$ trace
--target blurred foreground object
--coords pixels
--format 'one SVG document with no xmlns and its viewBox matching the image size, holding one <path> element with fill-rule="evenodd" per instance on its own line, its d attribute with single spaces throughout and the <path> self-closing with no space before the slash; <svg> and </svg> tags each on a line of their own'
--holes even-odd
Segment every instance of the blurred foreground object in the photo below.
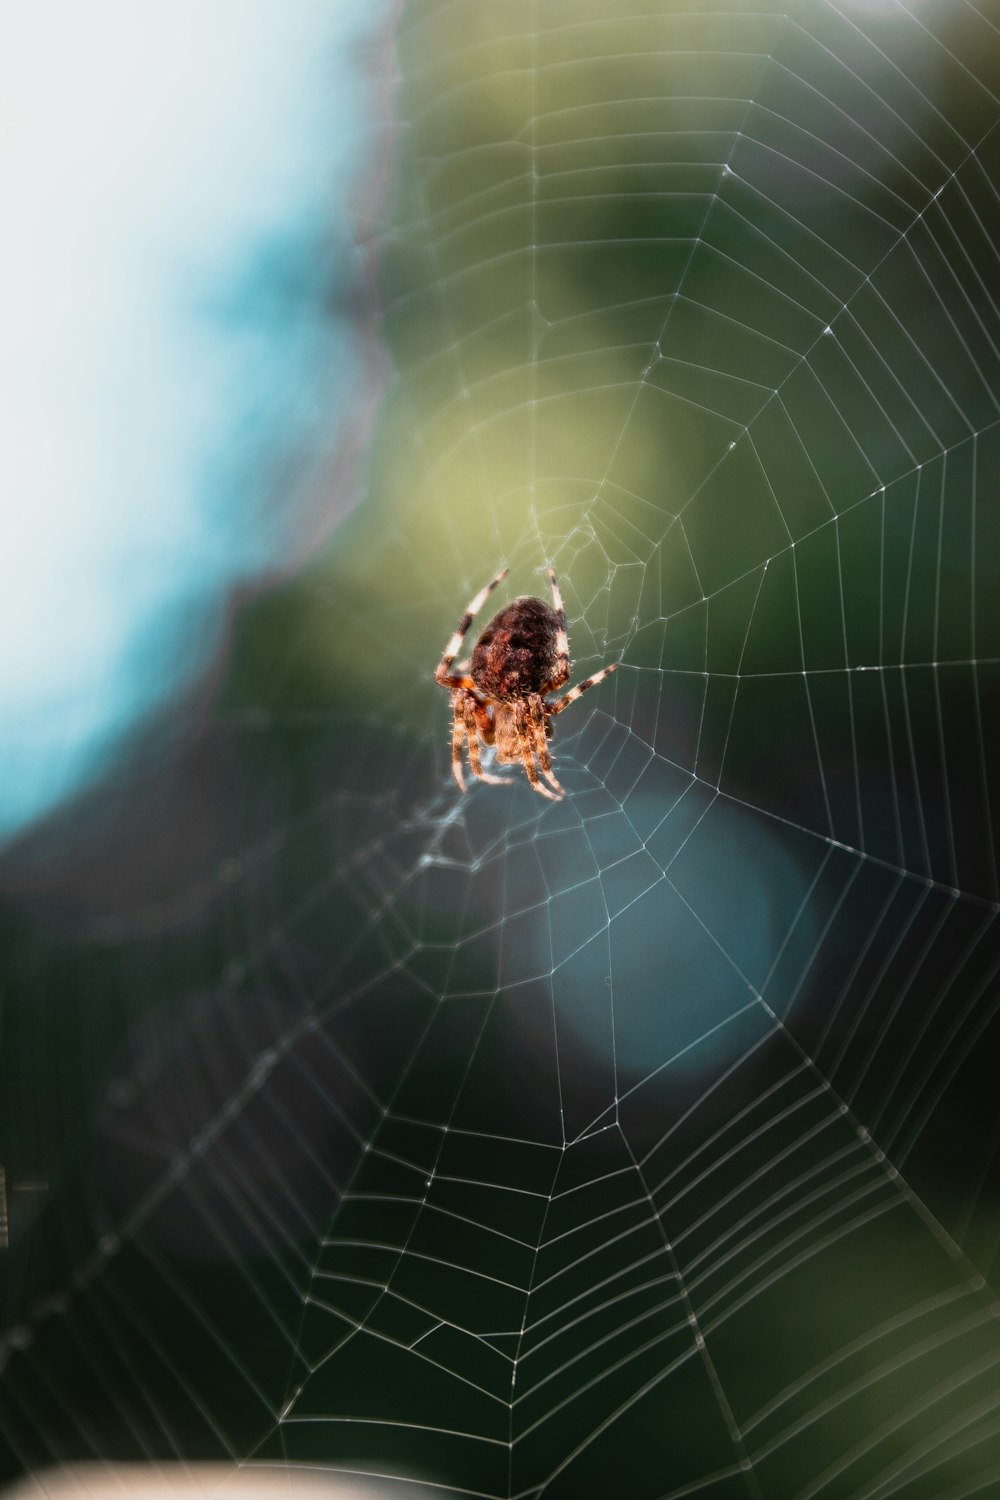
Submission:
<svg viewBox="0 0 1000 1500">
<path fill-rule="evenodd" d="M 292 1468 L 270 1467 L 266 1469 L 220 1464 L 171 1465 L 107 1464 L 85 1464 L 39 1471 L 0 1492 L 1 1500 L 36 1500 L 40 1494 L 51 1500 L 122 1500 L 123 1495 L 135 1500 L 224 1500 L 296 1500 L 385 1500 L 405 1494 L 412 1500 L 426 1500 L 429 1492 L 406 1481 L 356 1479 Z"/>
<path fill-rule="evenodd" d="M 360 315 L 366 271 L 358 227 L 382 186 L 371 149 L 379 125 L 374 83 L 358 56 L 386 16 L 383 4 L 298 5 L 292 14 L 274 0 L 222 1 L 207 11 L 188 0 L 151 0 L 138 10 L 118 0 L 100 0 L 84 13 L 62 6 L 19 7 L 8 19 L 0 78 L 0 175 L 10 229 L 0 245 L 4 338 L 0 354 L 0 395 L 6 419 L 0 453 L 0 627 L 6 648 L 0 661 L 0 845 L 100 775 L 134 726 L 195 681 L 221 647 L 231 590 L 285 570 L 324 538 L 357 494 L 349 457 L 366 434 L 374 370 Z"/>
</svg>

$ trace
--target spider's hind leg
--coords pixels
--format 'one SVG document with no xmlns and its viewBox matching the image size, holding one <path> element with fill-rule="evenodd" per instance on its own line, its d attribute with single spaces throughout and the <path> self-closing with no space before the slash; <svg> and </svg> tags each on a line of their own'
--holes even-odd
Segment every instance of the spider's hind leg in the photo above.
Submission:
<svg viewBox="0 0 1000 1500">
<path fill-rule="evenodd" d="M 555 659 L 553 675 L 546 687 L 545 691 L 556 691 L 568 681 L 570 673 L 570 662 L 565 611 L 554 568 L 548 567 L 548 572 L 556 621 Z"/>
<path fill-rule="evenodd" d="M 445 652 L 435 674 L 435 680 L 440 685 L 453 688 L 464 685 L 461 679 L 455 677 L 452 672 L 452 668 L 466 634 L 474 618 L 489 595 L 507 575 L 508 569 L 505 568 L 498 573 L 470 602 L 456 630 L 446 646 Z"/>
<path fill-rule="evenodd" d="M 585 692 L 602 681 L 608 676 L 617 670 L 619 663 L 613 663 L 575 686 L 571 690 L 555 703 L 548 706 L 548 710 L 550 719 L 563 711 L 581 696 Z"/>
</svg>

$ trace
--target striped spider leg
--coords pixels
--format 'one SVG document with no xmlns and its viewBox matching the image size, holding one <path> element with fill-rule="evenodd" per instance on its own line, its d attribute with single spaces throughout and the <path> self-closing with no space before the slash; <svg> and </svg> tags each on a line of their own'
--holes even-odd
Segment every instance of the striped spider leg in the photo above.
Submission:
<svg viewBox="0 0 1000 1500">
<path fill-rule="evenodd" d="M 467 743 L 471 769 L 477 778 L 493 784 L 504 784 L 506 778 L 494 776 L 483 770 L 479 748 L 481 740 L 488 745 L 493 743 L 493 726 L 490 711 L 485 700 L 477 692 L 472 677 L 466 674 L 455 674 L 452 668 L 473 620 L 489 596 L 502 581 L 509 570 L 504 568 L 473 597 L 448 643 L 435 675 L 436 683 L 451 690 L 453 695 L 453 722 L 451 748 L 452 771 L 459 788 L 465 792 L 466 786 L 462 768 L 462 746 Z"/>
</svg>

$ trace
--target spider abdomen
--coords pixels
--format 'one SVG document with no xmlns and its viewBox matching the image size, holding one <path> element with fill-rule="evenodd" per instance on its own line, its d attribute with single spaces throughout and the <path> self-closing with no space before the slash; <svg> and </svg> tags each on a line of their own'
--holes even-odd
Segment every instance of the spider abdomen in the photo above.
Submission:
<svg viewBox="0 0 1000 1500">
<path fill-rule="evenodd" d="M 483 693 L 498 701 L 507 702 L 545 691 L 556 673 L 558 621 L 555 613 L 542 599 L 526 596 L 517 599 L 500 611 L 481 633 L 471 656 L 470 674 L 476 687 Z"/>
</svg>

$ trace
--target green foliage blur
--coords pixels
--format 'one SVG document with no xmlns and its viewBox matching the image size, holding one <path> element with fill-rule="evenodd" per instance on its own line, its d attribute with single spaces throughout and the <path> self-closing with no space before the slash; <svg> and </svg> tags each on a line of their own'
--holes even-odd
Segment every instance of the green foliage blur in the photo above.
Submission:
<svg viewBox="0 0 1000 1500">
<path fill-rule="evenodd" d="M 991 416 L 991 396 L 975 381 L 975 343 L 937 380 L 932 349 L 958 296 L 941 266 L 925 266 L 947 307 L 935 310 L 901 237 L 992 116 L 987 90 L 967 85 L 941 48 L 922 91 L 901 89 L 892 50 L 904 41 L 891 16 L 867 19 L 876 46 L 857 64 L 866 89 L 893 102 L 871 122 L 850 114 L 856 81 L 822 54 L 825 7 L 805 6 L 806 27 L 749 3 L 723 9 L 645 2 L 624 14 L 600 0 L 564 4 L 410 6 L 399 30 L 399 151 L 386 219 L 376 237 L 383 334 L 394 374 L 378 414 L 361 504 L 302 575 L 258 601 L 240 630 L 228 692 L 231 703 L 273 715 L 357 711 L 390 717 L 398 730 L 424 736 L 445 711 L 429 684 L 436 660 L 468 597 L 504 563 L 512 592 L 542 592 L 547 561 L 560 568 L 578 661 L 588 670 L 611 657 L 673 674 L 677 693 L 701 699 L 684 674 L 815 670 L 985 656 L 998 645 L 996 508 L 973 510 L 976 456 L 958 452 L 946 476 L 938 456 Z M 747 682 L 745 732 L 758 760 L 754 722 L 777 709 L 804 723 L 800 701 L 773 703 Z M 941 547 L 947 582 L 930 625 L 934 569 Z M 890 372 L 924 362 L 902 402 Z M 655 698 L 663 679 L 638 674 L 637 694 Z M 969 574 L 972 519 L 977 529 L 975 579 Z M 940 503 L 955 517 L 941 542 Z"/>
</svg>

